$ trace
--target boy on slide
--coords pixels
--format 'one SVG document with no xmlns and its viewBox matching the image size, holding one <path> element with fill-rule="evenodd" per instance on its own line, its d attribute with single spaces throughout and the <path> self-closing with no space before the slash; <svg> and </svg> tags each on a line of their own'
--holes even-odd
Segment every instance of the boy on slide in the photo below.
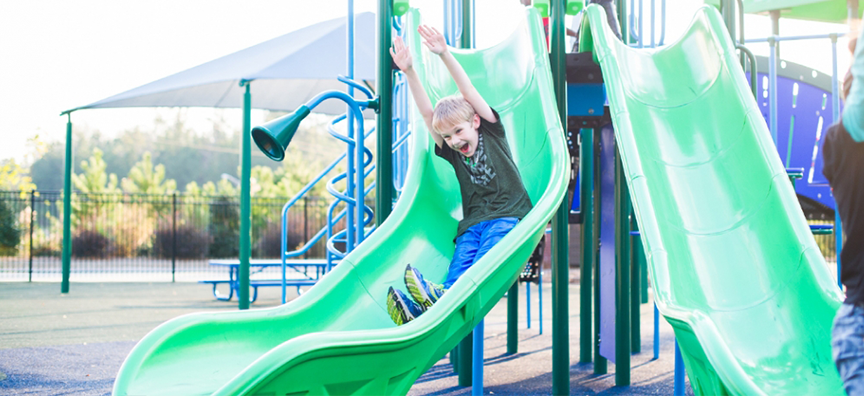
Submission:
<svg viewBox="0 0 864 396">
<path fill-rule="evenodd" d="M 414 69 L 412 56 L 402 40 L 398 36 L 390 50 L 395 64 L 405 73 L 414 100 L 436 145 L 434 153 L 452 165 L 459 183 L 463 207 L 463 218 L 458 225 L 455 250 L 444 284 L 434 283 L 424 278 L 420 272 L 409 264 L 406 268 L 404 278 L 410 299 L 401 290 L 390 287 L 387 296 L 388 313 L 398 326 L 414 319 L 431 307 L 457 280 L 469 268 L 496 244 L 530 211 L 532 205 L 512 157 L 500 118 L 474 87 L 464 70 L 449 51 L 443 35 L 433 28 L 423 25 L 417 29 L 429 50 L 440 57 L 461 93 L 443 98 L 433 107 Z"/>
</svg>

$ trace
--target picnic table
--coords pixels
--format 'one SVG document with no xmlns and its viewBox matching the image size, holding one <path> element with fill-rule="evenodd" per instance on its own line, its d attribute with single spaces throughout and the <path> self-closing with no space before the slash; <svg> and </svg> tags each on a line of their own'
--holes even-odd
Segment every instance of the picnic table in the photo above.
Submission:
<svg viewBox="0 0 864 396">
<path fill-rule="evenodd" d="M 327 259 L 291 259 L 285 261 L 286 269 L 292 272 L 286 274 L 285 285 L 297 288 L 298 294 L 301 292 L 300 287 L 314 285 L 327 270 Z M 239 268 L 240 264 L 238 259 L 216 259 L 208 261 L 209 265 L 227 268 L 229 280 L 200 280 L 199 283 L 212 284 L 214 297 L 221 301 L 230 301 L 236 292 L 239 297 Z M 249 286 L 254 289 L 249 303 L 257 301 L 258 287 L 277 286 L 282 286 L 282 279 L 251 279 L 252 275 L 258 274 L 271 267 L 282 267 L 282 259 L 251 259 L 249 263 L 250 269 L 250 277 Z M 226 284 L 230 287 L 228 294 L 223 296 L 217 289 L 217 285 Z"/>
</svg>

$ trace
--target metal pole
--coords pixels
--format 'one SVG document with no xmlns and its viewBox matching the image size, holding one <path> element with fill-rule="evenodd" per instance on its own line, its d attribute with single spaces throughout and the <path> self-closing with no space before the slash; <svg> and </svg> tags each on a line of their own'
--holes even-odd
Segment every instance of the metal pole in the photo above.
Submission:
<svg viewBox="0 0 864 396">
<path fill-rule="evenodd" d="M 640 0 L 639 3 L 638 20 L 637 18 L 638 24 L 638 44 L 639 48 L 644 48 L 644 22 L 643 24 L 644 18 L 643 8 L 644 6 L 644 0 Z M 653 25 L 652 28 L 653 30 Z"/>
<path fill-rule="evenodd" d="M 238 295 L 238 306 L 241 311 L 249 308 L 249 261 L 251 251 L 250 247 L 251 215 L 250 205 L 251 197 L 251 190 L 250 185 L 251 173 L 251 104 L 250 81 L 244 81 L 240 83 L 245 86 L 243 114 L 243 127 L 241 153 L 241 183 L 240 206 L 239 268 L 238 273 L 239 286 Z"/>
<path fill-rule="evenodd" d="M 33 268 L 33 235 L 34 223 L 35 201 L 35 189 L 31 189 L 30 196 L 30 218 L 29 241 L 29 263 L 28 278 L 28 282 L 32 282 Z"/>
<path fill-rule="evenodd" d="M 459 350 L 457 354 L 458 364 L 458 382 L 459 386 L 464 387 L 472 386 L 473 368 L 472 360 L 473 352 L 473 336 L 474 332 L 472 332 L 462 340 L 458 346 Z"/>
<path fill-rule="evenodd" d="M 176 259 L 177 247 L 176 218 L 176 211 L 177 195 L 176 190 L 172 196 L 172 283 L 176 281 Z"/>
<path fill-rule="evenodd" d="M 651 20 L 650 43 L 651 49 L 656 47 L 655 35 L 656 17 L 656 9 L 655 0 L 650 1 L 651 12 L 650 10 Z"/>
<path fill-rule="evenodd" d="M 392 60 L 389 50 L 392 37 L 391 22 L 393 18 L 393 8 L 391 0 L 379 0 L 377 18 L 378 35 L 377 68 L 378 72 L 377 81 L 379 106 L 376 129 L 377 133 L 376 192 L 376 223 L 379 227 L 391 213 L 394 196 L 392 142 L 393 136 L 393 79 Z"/>
<path fill-rule="evenodd" d="M 68 293 L 70 287 L 69 282 L 71 267 L 71 211 L 72 213 L 71 198 L 72 193 L 71 186 L 71 179 L 73 163 L 72 142 L 72 132 L 71 113 L 66 113 L 67 117 L 66 144 L 64 177 L 63 218 L 63 233 L 62 256 L 62 270 L 61 293 Z"/>
<path fill-rule="evenodd" d="M 304 242 L 308 242 L 309 238 L 308 237 L 308 213 L 309 197 L 307 196 L 303 198 L 304 202 L 304 218 L 303 225 L 304 229 L 303 232 L 304 238 Z"/>
<path fill-rule="evenodd" d="M 542 303 L 543 299 L 542 298 L 543 292 L 542 287 L 543 281 L 542 272 L 543 274 L 542 267 L 542 262 L 541 266 L 538 272 L 538 327 L 538 332 L 541 336 L 543 333 L 543 307 Z"/>
<path fill-rule="evenodd" d="M 473 48 L 473 36 L 474 30 L 472 14 L 473 14 L 473 0 L 461 0 L 462 6 L 462 25 L 460 40 L 461 48 Z"/>
<path fill-rule="evenodd" d="M 659 311 L 655 302 L 653 305 L 654 330 L 653 345 L 653 359 L 655 360 L 659 358 L 660 343 L 659 334 Z"/>
<path fill-rule="evenodd" d="M 639 252 L 635 249 L 634 242 L 639 236 L 635 237 L 629 232 L 621 236 L 627 238 L 629 251 L 627 256 L 631 270 L 631 280 L 630 284 L 631 304 L 630 310 L 631 316 L 631 353 L 641 353 L 641 323 L 640 319 L 641 309 L 641 275 L 642 271 L 638 257 Z M 633 211 L 632 203 L 628 203 L 628 209 L 627 214 L 630 219 L 626 222 L 632 227 L 636 223 Z"/>
<path fill-rule="evenodd" d="M 621 38 L 624 43 L 629 45 L 631 41 L 630 28 L 627 17 L 628 13 L 627 2 L 626 0 L 616 0 L 618 11 L 619 25 L 621 29 Z"/>
<path fill-rule="evenodd" d="M 518 352 L 518 303 L 519 281 L 517 279 L 508 291 L 507 306 L 507 354 L 514 354 Z M 530 299 L 526 292 L 526 299 L 529 309 L 530 307 Z M 528 325 L 530 329 L 530 317 L 528 317 Z M 526 283 L 526 288 L 529 284 L 531 283 Z"/>
<path fill-rule="evenodd" d="M 588 363 L 592 361 L 593 341 L 594 334 L 592 324 L 592 292 L 593 272 L 595 251 L 594 234 L 594 200 L 593 196 L 594 172 L 594 129 L 580 129 L 580 192 L 580 200 L 582 208 L 581 259 L 582 264 L 580 270 L 580 363 Z"/>
<path fill-rule="evenodd" d="M 615 194 L 616 199 L 615 216 L 617 224 L 615 235 L 616 259 L 616 284 L 615 349 L 616 365 L 615 374 L 616 386 L 630 386 L 630 360 L 631 348 L 630 343 L 631 339 L 630 316 L 630 288 L 631 284 L 629 267 L 629 220 L 628 211 L 630 203 L 628 190 L 622 163 L 623 159 L 619 150 L 615 164 L 616 189 Z"/>
<path fill-rule="evenodd" d="M 683 360 L 683 358 L 676 338 L 675 343 L 674 370 L 674 384 L 673 395 L 678 396 L 685 396 L 685 374 L 686 376 Z"/>
<path fill-rule="evenodd" d="M 482 353 L 475 353 L 472 338 L 477 336 L 478 328 L 475 328 L 473 332 L 461 342 L 459 354 L 460 361 L 459 368 L 459 386 L 472 386 L 473 370 L 479 359 L 482 363 Z M 461 28 L 460 37 L 458 43 L 461 48 L 471 48 L 471 35 L 473 27 L 471 23 L 470 15 L 465 15 L 465 12 L 461 12 Z M 457 12 L 459 5 L 451 4 L 451 17 L 452 21 L 451 26 L 455 27 L 458 15 Z M 461 10 L 470 9 L 470 0 L 461 0 Z M 456 41 L 456 34 L 453 34 L 453 40 Z"/>
<path fill-rule="evenodd" d="M 362 182 L 365 171 L 363 165 L 363 152 L 361 148 L 363 144 L 363 131 L 356 126 L 354 115 L 350 109 L 350 106 L 346 106 L 348 114 L 347 121 L 347 130 L 350 138 L 354 138 L 353 157 L 349 157 L 348 164 L 349 168 L 347 186 L 347 195 L 353 197 L 354 205 L 348 204 L 348 210 L 353 213 L 353 219 L 349 217 L 347 223 L 348 242 L 346 252 L 352 251 L 362 240 L 363 219 L 364 215 L 363 208 L 365 204 Z M 354 0 L 348 0 L 348 7 L 346 36 L 347 48 L 347 78 L 354 79 Z M 349 85 L 347 92 L 349 96 L 354 97 L 354 87 Z M 352 174 L 351 170 L 352 166 L 354 170 Z"/>
<path fill-rule="evenodd" d="M 531 328 L 531 311 L 530 300 L 531 296 L 530 289 L 530 282 L 525 282 L 525 286 L 526 294 L 525 292 L 526 300 L 526 324 L 527 324 L 526 328 L 529 329 Z"/>
<path fill-rule="evenodd" d="M 473 376 L 472 381 L 472 396 L 479 396 L 483 395 L 483 371 L 484 331 L 484 322 L 482 319 L 475 328 L 473 334 L 474 341 L 473 344 L 473 357 L 474 355 L 472 372 Z"/>
<path fill-rule="evenodd" d="M 569 288 L 569 245 L 569 210 L 570 206 L 569 193 L 565 196 L 552 220 L 552 250 L 553 254 L 552 277 L 553 330 L 552 335 L 553 395 L 569 395 L 570 387 L 569 324 L 568 294 Z M 566 66 L 565 55 L 565 20 L 566 0 L 553 0 L 551 8 L 551 65 L 557 104 L 562 126 L 567 126 Z"/>
<path fill-rule="evenodd" d="M 771 32 L 772 30 L 772 36 L 776 37 L 780 35 L 779 27 L 780 15 L 780 10 L 773 10 L 769 12 L 771 20 L 772 27 Z M 771 51 L 779 60 L 780 56 L 779 44 L 775 47 L 771 48 Z"/>
</svg>

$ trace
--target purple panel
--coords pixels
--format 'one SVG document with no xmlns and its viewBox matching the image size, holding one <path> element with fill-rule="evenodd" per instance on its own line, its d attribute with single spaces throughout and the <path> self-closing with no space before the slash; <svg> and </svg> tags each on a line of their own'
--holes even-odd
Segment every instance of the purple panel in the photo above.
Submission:
<svg viewBox="0 0 864 396">
<path fill-rule="evenodd" d="M 606 358 L 610 361 L 615 362 L 616 285 L 615 250 L 615 161 L 614 131 L 611 125 L 601 129 L 599 156 L 600 182 L 600 236 L 600 280 L 600 355 Z"/>
<path fill-rule="evenodd" d="M 778 153 L 784 165 L 788 167 L 797 167 L 804 168 L 804 179 L 796 183 L 796 193 L 812 199 L 830 208 L 834 207 L 833 197 L 822 173 L 823 160 L 822 155 L 822 138 L 833 121 L 833 101 L 831 93 L 813 85 L 778 75 L 777 126 Z M 767 89 L 768 74 L 758 73 L 758 104 L 766 123 L 770 125 L 769 117 L 770 105 Z M 789 148 L 790 125 L 794 125 L 792 132 L 792 140 L 791 157 L 787 159 Z"/>
</svg>

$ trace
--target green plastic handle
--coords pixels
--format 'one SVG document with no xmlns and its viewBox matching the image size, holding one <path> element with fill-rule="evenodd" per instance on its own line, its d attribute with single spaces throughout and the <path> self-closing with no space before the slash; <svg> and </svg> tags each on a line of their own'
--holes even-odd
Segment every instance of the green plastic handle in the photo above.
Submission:
<svg viewBox="0 0 864 396">
<path fill-rule="evenodd" d="M 402 16 L 407 13 L 410 7 L 409 0 L 393 0 L 393 12 L 394 16 Z"/>
<path fill-rule="evenodd" d="M 533 6 L 538 9 L 539 13 L 542 18 L 545 18 L 549 17 L 550 13 L 549 14 L 550 6 L 550 0 L 534 0 L 533 2 Z"/>
<path fill-rule="evenodd" d="M 583 10 L 584 6 L 584 0 L 569 0 L 566 5 L 566 14 L 569 15 L 574 16 L 578 14 Z"/>
</svg>

